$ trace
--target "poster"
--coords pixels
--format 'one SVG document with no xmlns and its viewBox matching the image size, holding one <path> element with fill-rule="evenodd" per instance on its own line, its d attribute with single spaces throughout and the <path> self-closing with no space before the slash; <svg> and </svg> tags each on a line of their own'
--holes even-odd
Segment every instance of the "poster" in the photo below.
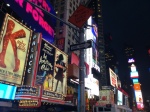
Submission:
<svg viewBox="0 0 150 112">
<path fill-rule="evenodd" d="M 112 94 L 110 90 L 100 90 L 100 100 L 98 102 L 100 106 L 106 106 L 106 104 L 112 104 L 113 103 L 112 100 L 114 101 Z"/>
<path fill-rule="evenodd" d="M 55 48 L 50 44 L 46 41 L 42 39 L 41 46 L 40 55 L 39 60 L 37 73 L 36 80 L 36 85 L 43 85 L 43 89 L 45 90 L 49 90 L 51 91 L 53 90 L 52 85 L 53 87 L 53 76 L 54 70 L 55 54 Z"/>
<path fill-rule="evenodd" d="M 0 39 L 0 80 L 8 83 L 12 83 L 17 85 L 21 85 L 24 74 L 26 63 L 26 59 L 28 52 L 30 41 L 32 34 L 32 30 L 31 30 L 11 16 L 7 14 L 4 20 L 3 25 L 1 32 Z"/>
<path fill-rule="evenodd" d="M 55 62 L 54 78 L 54 83 L 53 90 L 58 93 L 66 94 L 67 82 L 67 72 L 68 60 L 68 56 L 62 52 L 58 49 L 56 49 Z"/>
<path fill-rule="evenodd" d="M 68 56 L 63 52 L 43 39 L 42 40 L 41 44 L 40 55 L 39 60 L 37 73 L 36 80 L 36 85 L 43 85 L 43 89 L 44 89 L 43 93 L 44 95 L 46 94 L 51 96 L 56 97 L 62 98 L 62 94 L 66 94 L 67 82 L 67 76 L 68 60 Z M 57 93 L 59 94 L 54 94 Z"/>
</svg>

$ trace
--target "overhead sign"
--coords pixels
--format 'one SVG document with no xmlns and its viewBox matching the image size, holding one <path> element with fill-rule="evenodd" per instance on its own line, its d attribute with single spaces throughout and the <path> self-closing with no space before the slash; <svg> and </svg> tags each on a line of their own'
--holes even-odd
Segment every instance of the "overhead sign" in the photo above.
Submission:
<svg viewBox="0 0 150 112">
<path fill-rule="evenodd" d="M 88 41 L 78 44 L 70 45 L 70 50 L 73 51 L 82 49 L 91 48 L 92 46 L 92 40 L 88 40 Z"/>
<path fill-rule="evenodd" d="M 88 19 L 93 13 L 94 11 L 93 10 L 86 7 L 82 5 L 80 5 L 72 15 L 69 19 L 68 21 L 78 27 L 81 28 Z"/>
</svg>

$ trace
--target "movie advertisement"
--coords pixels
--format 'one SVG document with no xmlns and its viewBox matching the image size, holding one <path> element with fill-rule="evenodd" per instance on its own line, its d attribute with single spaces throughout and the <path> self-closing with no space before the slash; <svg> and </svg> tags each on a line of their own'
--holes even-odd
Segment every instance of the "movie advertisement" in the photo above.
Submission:
<svg viewBox="0 0 150 112">
<path fill-rule="evenodd" d="M 68 60 L 68 56 L 62 52 L 58 49 L 56 49 L 55 62 L 54 78 L 54 83 L 53 90 L 58 93 L 66 94 L 67 82 L 67 72 Z"/>
<path fill-rule="evenodd" d="M 8 83 L 12 83 L 17 85 L 21 85 L 24 74 L 26 63 L 28 51 L 32 34 L 32 30 L 31 30 L 8 14 L 6 14 L 1 32 L 0 39 L 0 80 Z"/>
<path fill-rule="evenodd" d="M 54 70 L 55 54 L 55 50 L 56 50 L 53 46 L 43 39 L 42 38 L 41 47 L 41 48 L 39 60 L 37 73 L 36 80 L 36 85 L 43 85 L 43 89 L 45 90 L 49 90 L 51 91 L 53 90 L 52 85 L 53 87 L 53 76 Z"/>
</svg>

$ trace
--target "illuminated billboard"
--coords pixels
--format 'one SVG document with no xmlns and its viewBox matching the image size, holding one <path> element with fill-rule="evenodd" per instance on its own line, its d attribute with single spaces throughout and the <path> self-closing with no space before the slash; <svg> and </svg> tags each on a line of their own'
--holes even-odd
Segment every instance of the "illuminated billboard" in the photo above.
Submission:
<svg viewBox="0 0 150 112">
<path fill-rule="evenodd" d="M 143 103 L 143 99 L 141 90 L 135 90 L 135 95 L 137 104 L 138 103 Z"/>
<path fill-rule="evenodd" d="M 16 91 L 17 86 L 16 88 L 16 86 L 8 85 L 0 83 L 0 99 L 14 100 L 15 95 Z"/>
<path fill-rule="evenodd" d="M 56 19 L 50 16 L 42 10 L 32 5 L 28 2 L 24 0 L 5 0 L 5 2 L 10 4 L 10 6 L 17 15 L 25 22 L 34 29 L 37 31 L 35 32 L 41 32 L 43 36 L 47 41 L 52 42 L 54 41 L 54 30 L 55 24 Z M 31 2 L 39 6 L 45 10 L 46 11 L 50 13 L 55 15 L 55 10 L 54 12 L 53 8 L 48 0 L 28 0 Z"/>
<path fill-rule="evenodd" d="M 110 84 L 114 87 L 118 87 L 117 80 L 117 75 L 109 68 L 110 81 Z"/>
<path fill-rule="evenodd" d="M 6 15 L 1 32 L 0 43 L 0 80 L 8 83 L 12 83 L 17 85 L 21 85 L 23 83 L 22 80 L 24 75 L 26 64 L 28 52 L 29 47 L 32 34 L 32 30 L 27 27 L 11 16 L 7 14 Z"/>
<path fill-rule="evenodd" d="M 128 63 L 134 63 L 136 61 L 132 58 L 130 58 L 129 60 L 128 58 Z"/>
<path fill-rule="evenodd" d="M 140 85 L 140 83 L 135 83 L 133 87 L 134 87 L 134 90 L 141 90 Z"/>
<path fill-rule="evenodd" d="M 131 79 L 133 80 L 133 84 L 135 84 L 139 83 L 138 79 Z"/>
<path fill-rule="evenodd" d="M 47 92 L 44 92 L 45 95 L 48 91 L 49 93 L 50 94 L 54 94 L 51 92 L 57 93 L 66 94 L 67 80 L 67 76 L 68 60 L 68 56 L 63 52 L 58 49 L 54 46 L 50 44 L 50 43 L 43 39 L 42 38 L 41 47 L 39 61 L 37 73 L 36 78 L 36 85 L 43 85 L 43 89 Z"/>
<path fill-rule="evenodd" d="M 118 95 L 117 100 L 117 105 L 123 105 L 123 93 L 122 92 L 118 90 L 117 97 Z"/>
<path fill-rule="evenodd" d="M 136 72 L 136 67 L 133 63 L 131 66 L 131 72 Z"/>
<path fill-rule="evenodd" d="M 130 77 L 133 78 L 138 78 L 139 76 L 138 72 L 136 71 L 134 72 L 130 72 Z"/>
</svg>

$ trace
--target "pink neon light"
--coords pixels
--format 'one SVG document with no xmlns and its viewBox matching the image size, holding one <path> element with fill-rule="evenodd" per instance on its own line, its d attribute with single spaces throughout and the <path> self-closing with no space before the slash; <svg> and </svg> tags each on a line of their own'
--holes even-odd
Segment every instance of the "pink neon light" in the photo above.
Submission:
<svg viewBox="0 0 150 112">
<path fill-rule="evenodd" d="M 38 22 L 38 24 L 52 36 L 54 36 L 54 31 L 48 23 L 43 19 L 44 15 L 44 14 L 40 9 L 36 8 L 35 8 L 31 5 L 29 4 L 31 3 L 27 3 L 26 6 L 26 11 L 27 13 L 31 13 L 34 20 Z M 45 0 L 30 0 L 30 2 L 32 2 L 40 6 L 46 10 L 46 11 L 50 12 L 51 8 L 49 7 Z M 23 8 L 23 6 L 24 0 L 15 0 L 15 3 L 16 1 L 19 5 L 19 6 Z"/>
</svg>

